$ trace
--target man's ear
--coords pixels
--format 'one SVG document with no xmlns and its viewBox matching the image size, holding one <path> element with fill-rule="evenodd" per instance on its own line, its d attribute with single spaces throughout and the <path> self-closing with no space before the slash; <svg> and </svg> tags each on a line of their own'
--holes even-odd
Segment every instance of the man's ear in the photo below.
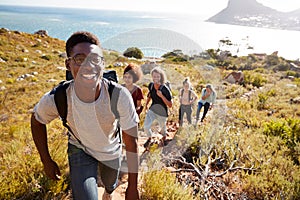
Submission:
<svg viewBox="0 0 300 200">
<path fill-rule="evenodd" d="M 65 65 L 67 69 L 67 70 L 71 71 L 70 68 L 70 59 L 66 59 L 65 61 Z"/>
</svg>

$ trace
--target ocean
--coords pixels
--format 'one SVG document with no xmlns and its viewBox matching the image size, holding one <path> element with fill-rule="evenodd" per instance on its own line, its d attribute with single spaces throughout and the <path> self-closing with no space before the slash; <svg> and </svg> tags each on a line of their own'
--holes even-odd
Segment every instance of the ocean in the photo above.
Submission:
<svg viewBox="0 0 300 200">
<path fill-rule="evenodd" d="M 164 13 L 123 11 L 64 8 L 35 7 L 7 6 L 0 5 L 0 27 L 31 33 L 35 32 L 42 29 L 48 31 L 49 36 L 63 40 L 65 40 L 74 32 L 80 30 L 86 30 L 95 33 L 100 39 L 104 48 L 123 52 L 129 47 L 139 47 L 146 56 L 159 57 L 164 53 L 176 49 L 180 49 L 187 54 L 196 54 L 204 50 L 218 48 L 231 51 L 233 55 L 246 55 L 249 53 L 265 53 L 270 54 L 278 50 L 278 55 L 288 59 L 295 60 L 300 58 L 300 31 L 281 30 L 253 27 L 231 25 L 206 22 L 204 17 L 188 15 Z M 219 41 L 223 39 L 232 41 L 232 45 L 225 45 Z"/>
</svg>

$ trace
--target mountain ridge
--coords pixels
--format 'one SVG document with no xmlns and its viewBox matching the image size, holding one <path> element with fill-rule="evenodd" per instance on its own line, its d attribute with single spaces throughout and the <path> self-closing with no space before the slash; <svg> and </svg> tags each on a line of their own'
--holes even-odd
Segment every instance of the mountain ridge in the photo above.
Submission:
<svg viewBox="0 0 300 200">
<path fill-rule="evenodd" d="M 300 8 L 290 12 L 284 12 L 278 11 L 274 9 L 263 5 L 255 0 L 246 0 L 242 1 L 238 0 L 229 0 L 226 8 L 225 8 L 215 15 L 205 21 L 225 24 L 229 24 L 247 26 L 270 28 L 278 29 L 295 30 L 300 31 Z"/>
</svg>

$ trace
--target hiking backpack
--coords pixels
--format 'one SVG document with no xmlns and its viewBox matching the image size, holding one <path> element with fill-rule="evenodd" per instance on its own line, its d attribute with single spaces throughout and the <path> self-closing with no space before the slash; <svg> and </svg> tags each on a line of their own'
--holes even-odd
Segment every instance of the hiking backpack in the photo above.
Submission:
<svg viewBox="0 0 300 200">
<path fill-rule="evenodd" d="M 73 132 L 67 122 L 68 107 L 67 102 L 67 96 L 66 91 L 69 86 L 73 81 L 73 77 L 71 76 L 68 77 L 68 72 L 66 75 L 67 81 L 63 81 L 50 92 L 50 94 L 54 94 L 54 99 L 60 118 L 62 122 L 63 126 L 67 128 L 69 133 L 72 134 L 75 139 L 82 145 L 81 141 L 80 140 Z M 121 131 L 119 123 L 119 119 L 120 117 L 117 108 L 117 104 L 121 87 L 121 86 L 116 83 L 118 79 L 117 78 L 115 71 L 111 70 L 107 72 L 109 73 L 104 73 L 103 76 L 103 80 L 107 83 L 110 100 L 110 104 L 111 110 L 118 121 L 117 127 L 114 135 L 115 137 L 119 136 L 120 142 L 121 144 Z"/>
<path fill-rule="evenodd" d="M 170 92 L 172 95 L 171 86 L 170 82 L 166 82 L 165 84 L 161 85 L 160 86 L 158 90 L 162 90 L 163 86 L 167 86 L 166 87 Z M 152 81 L 150 84 L 150 92 L 153 88 L 154 84 Z"/>
</svg>

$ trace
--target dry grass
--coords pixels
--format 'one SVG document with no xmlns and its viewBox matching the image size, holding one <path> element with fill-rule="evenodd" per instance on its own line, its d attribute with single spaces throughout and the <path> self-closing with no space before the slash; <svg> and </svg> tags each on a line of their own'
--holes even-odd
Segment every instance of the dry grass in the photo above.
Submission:
<svg viewBox="0 0 300 200">
<path fill-rule="evenodd" d="M 167 72 L 168 79 L 172 85 L 172 89 L 174 105 L 170 112 L 170 120 L 176 121 L 178 117 L 178 91 L 182 84 L 184 77 L 190 77 L 195 90 L 199 95 L 203 84 L 210 82 L 214 84 L 217 90 L 219 99 L 223 99 L 223 105 L 215 109 L 207 119 L 207 125 L 199 129 L 185 129 L 185 135 L 178 135 L 182 143 L 192 132 L 202 135 L 193 141 L 188 141 L 193 151 L 208 144 L 216 145 L 209 154 L 196 157 L 200 152 L 196 152 L 193 158 L 196 164 L 203 165 L 214 152 L 223 157 L 225 151 L 230 155 L 226 162 L 231 162 L 237 149 L 233 150 L 229 144 L 239 144 L 239 163 L 248 166 L 253 162 L 260 171 L 252 174 L 242 172 L 226 174 L 223 181 L 228 184 L 228 191 L 234 191 L 241 194 L 245 194 L 251 199 L 278 199 L 281 193 L 286 199 L 295 199 L 300 198 L 300 169 L 293 159 L 299 159 L 300 152 L 299 141 L 300 134 L 295 134 L 295 147 L 287 146 L 283 139 L 277 136 L 266 136 L 263 129 L 265 124 L 278 120 L 287 120 L 291 119 L 300 120 L 300 109 L 299 105 L 289 103 L 290 99 L 300 96 L 299 79 L 293 81 L 280 78 L 285 72 L 277 73 L 263 69 L 248 72 L 249 82 L 244 86 L 223 84 L 223 78 L 228 72 L 218 67 L 213 71 L 202 71 L 199 66 L 204 65 L 209 61 L 199 60 L 194 62 L 174 63 L 166 61 L 159 63 Z M 48 126 L 49 134 L 49 146 L 53 157 L 59 165 L 63 175 L 61 182 L 53 182 L 44 175 L 42 165 L 31 137 L 30 128 L 30 117 L 33 107 L 42 95 L 64 79 L 64 58 L 59 56 L 64 50 L 64 42 L 57 39 L 16 32 L 7 32 L 0 30 L 0 58 L 6 62 L 0 62 L 0 79 L 3 83 L 0 83 L 0 155 L 1 171 L 0 178 L 0 199 L 68 199 L 70 195 L 68 169 L 66 154 L 66 146 L 67 140 L 59 120 L 55 120 Z M 172 174 L 155 171 L 150 174 L 146 175 L 144 184 L 149 190 L 143 194 L 143 199 L 175 199 L 187 194 Z M 104 51 L 107 66 L 117 61 L 135 62 L 141 65 L 141 61 L 130 61 L 121 57 L 115 52 Z M 146 83 L 151 79 L 147 74 L 141 82 L 143 93 L 147 93 Z M 29 77 L 21 81 L 16 81 L 22 74 L 29 74 L 37 72 L 33 77 Z M 167 193 L 163 190 L 157 190 L 163 188 L 161 180 L 166 180 L 169 184 Z M 111 67 L 122 77 L 122 67 L 117 68 Z M 262 89 L 255 89 L 253 84 L 262 84 Z M 237 63 L 241 64 L 248 59 L 237 59 Z M 250 92 L 249 97 L 241 98 L 244 94 Z M 193 198 L 202 198 L 201 192 Z M 258 63 L 258 67 L 263 67 L 263 63 Z M 165 196 L 156 198 L 155 194 Z M 229 62 L 236 62 L 233 58 Z M 141 117 L 143 123 L 144 113 Z M 225 130 L 231 130 L 228 134 Z"/>
</svg>

